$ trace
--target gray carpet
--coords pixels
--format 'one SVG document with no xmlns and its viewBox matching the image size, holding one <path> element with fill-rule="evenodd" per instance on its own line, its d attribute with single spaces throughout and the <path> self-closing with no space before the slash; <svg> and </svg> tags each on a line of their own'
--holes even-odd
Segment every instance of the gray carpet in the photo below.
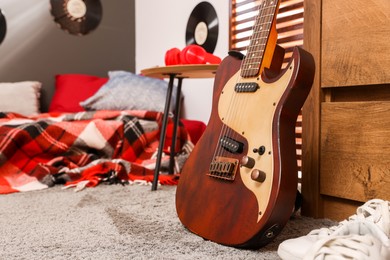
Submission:
<svg viewBox="0 0 390 260">
<path fill-rule="evenodd" d="M 175 186 L 160 186 L 157 191 L 152 192 L 150 186 L 130 185 L 125 186 L 117 185 L 101 185 L 95 188 L 88 188 L 76 193 L 73 189 L 64 190 L 59 186 L 40 191 L 0 195 L 0 259 L 158 259 L 279 259 L 276 251 L 279 243 L 286 239 L 306 234 L 312 229 L 335 224 L 328 220 L 319 220 L 298 216 L 290 220 L 279 236 L 271 243 L 265 247 L 258 250 L 244 250 L 223 246 L 203 239 L 191 233 L 184 228 L 177 217 L 175 209 Z"/>
</svg>

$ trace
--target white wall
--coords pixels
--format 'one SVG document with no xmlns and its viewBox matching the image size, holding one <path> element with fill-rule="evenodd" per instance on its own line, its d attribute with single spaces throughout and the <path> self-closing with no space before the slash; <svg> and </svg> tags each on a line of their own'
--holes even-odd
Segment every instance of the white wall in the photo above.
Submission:
<svg viewBox="0 0 390 260">
<path fill-rule="evenodd" d="M 174 47 L 181 49 L 185 47 L 185 36 L 188 19 L 192 11 L 202 0 L 136 0 L 135 4 L 136 24 L 136 72 L 138 73 L 143 69 L 158 66 L 164 66 L 164 57 L 167 50 Z M 182 91 L 184 98 L 183 116 L 186 118 L 199 120 L 207 123 L 208 121 L 211 109 L 212 94 L 214 79 L 185 79 L 183 82 Z M 217 45 L 214 54 L 222 58 L 226 56 L 228 51 L 229 19 L 229 0 L 208 0 L 215 8 L 218 16 L 219 24 L 219 35 Z"/>
</svg>

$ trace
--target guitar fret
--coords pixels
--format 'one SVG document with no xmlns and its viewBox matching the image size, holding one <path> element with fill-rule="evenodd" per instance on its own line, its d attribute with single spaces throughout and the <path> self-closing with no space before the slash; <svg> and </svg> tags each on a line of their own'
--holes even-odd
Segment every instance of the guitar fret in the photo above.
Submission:
<svg viewBox="0 0 390 260">
<path fill-rule="evenodd" d="M 259 68 L 249 68 L 245 69 L 242 73 L 243 73 L 242 76 L 253 76 L 254 73 L 258 73 L 259 72 Z"/>
<path fill-rule="evenodd" d="M 260 37 L 256 39 L 258 41 L 260 39 L 266 39 L 269 37 L 265 36 L 264 37 Z M 258 34 L 265 34 L 263 33 L 255 33 Z"/>
<path fill-rule="evenodd" d="M 258 71 L 258 68 L 252 67 L 248 68 L 246 68 L 245 71 Z"/>
<path fill-rule="evenodd" d="M 268 36 L 263 36 L 265 37 L 259 37 L 259 39 L 256 39 L 255 43 L 256 41 L 256 43 L 260 41 L 260 40 L 267 39 L 268 39 Z"/>
<path fill-rule="evenodd" d="M 246 60 L 246 62 L 249 63 L 254 61 L 261 60 L 262 57 L 260 56 L 256 56 L 248 57 L 247 55 Z"/>
<path fill-rule="evenodd" d="M 260 60 L 256 61 L 248 62 L 245 66 L 245 67 L 252 68 L 253 68 L 253 65 L 257 65 L 262 62 L 260 61 L 262 60 Z"/>
<path fill-rule="evenodd" d="M 252 68 L 254 69 L 246 70 L 242 73 L 242 77 L 249 77 L 257 75 L 258 71 L 259 73 L 259 68 Z"/>
<path fill-rule="evenodd" d="M 258 43 L 254 45 L 251 47 L 255 47 L 260 46 L 258 47 L 263 46 L 264 46 L 267 44 L 265 43 Z"/>
<path fill-rule="evenodd" d="M 266 14 L 268 15 L 264 15 L 261 17 L 255 18 L 258 20 L 268 16 L 269 17 L 273 17 L 273 14 Z"/>
<path fill-rule="evenodd" d="M 257 73 L 259 72 L 259 68 L 255 67 L 257 68 L 254 67 L 252 68 L 248 68 L 243 71 L 243 76 L 253 76 L 253 73 Z"/>
<path fill-rule="evenodd" d="M 261 59 L 260 61 L 255 61 L 249 62 L 244 66 L 250 69 L 254 68 L 253 67 L 253 65 L 259 65 L 257 64 L 261 63 Z"/>
<path fill-rule="evenodd" d="M 253 55 L 258 53 L 262 53 L 265 51 L 263 50 L 254 50 L 250 52 L 251 54 L 252 55 L 247 55 L 249 58 L 249 56 L 253 56 Z"/>
<path fill-rule="evenodd" d="M 267 25 L 273 23 L 271 22 L 263 22 L 265 23 L 261 23 L 254 26 Z"/>
<path fill-rule="evenodd" d="M 263 51 L 259 51 L 257 54 L 259 55 L 252 54 L 248 55 L 246 57 L 245 56 L 246 62 L 250 62 L 257 59 L 261 59 L 262 57 Z"/>
</svg>

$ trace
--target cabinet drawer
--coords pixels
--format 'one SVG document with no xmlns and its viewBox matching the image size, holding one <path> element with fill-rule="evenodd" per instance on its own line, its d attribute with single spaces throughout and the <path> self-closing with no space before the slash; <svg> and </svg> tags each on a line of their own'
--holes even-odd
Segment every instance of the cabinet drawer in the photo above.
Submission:
<svg viewBox="0 0 390 260">
<path fill-rule="evenodd" d="M 320 193 L 326 195 L 363 202 L 373 198 L 380 198 L 390 200 L 390 101 L 379 101 L 377 102 L 323 102 L 321 108 L 321 135 L 320 158 Z"/>
<path fill-rule="evenodd" d="M 389 39 L 390 31 L 390 15 L 390 7 L 389 0 L 327 0 L 322 2 L 322 12 L 323 17 L 322 21 L 321 82 L 321 87 L 334 87 L 358 85 L 384 84 L 390 82 L 390 74 L 388 70 L 390 67 L 390 61 L 388 52 L 390 48 L 390 43 Z"/>
</svg>

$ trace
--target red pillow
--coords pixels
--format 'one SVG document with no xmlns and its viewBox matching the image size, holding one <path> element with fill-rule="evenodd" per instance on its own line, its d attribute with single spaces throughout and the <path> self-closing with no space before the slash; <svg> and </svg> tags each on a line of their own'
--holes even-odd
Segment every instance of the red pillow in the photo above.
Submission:
<svg viewBox="0 0 390 260">
<path fill-rule="evenodd" d="M 108 81 L 108 78 L 104 78 L 90 75 L 78 74 L 61 74 L 55 76 L 56 83 L 55 84 L 55 92 L 49 107 L 49 112 L 76 112 L 85 111 L 85 109 L 79 105 L 80 102 L 85 100 L 95 94 L 100 88 L 104 84 Z"/>
<path fill-rule="evenodd" d="M 206 124 L 200 121 L 195 120 L 181 119 L 182 122 L 189 134 L 191 138 L 192 143 L 195 144 L 196 144 L 204 132 L 206 128 Z"/>
</svg>

